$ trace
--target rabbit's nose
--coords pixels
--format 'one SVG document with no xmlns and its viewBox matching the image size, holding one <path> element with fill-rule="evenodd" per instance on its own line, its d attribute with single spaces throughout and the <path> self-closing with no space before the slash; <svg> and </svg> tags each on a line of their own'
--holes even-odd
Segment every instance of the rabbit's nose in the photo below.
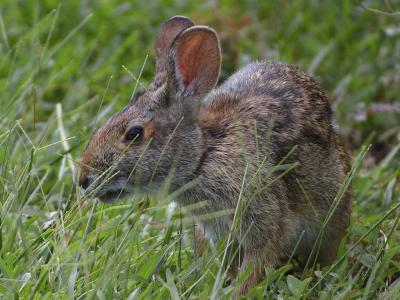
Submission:
<svg viewBox="0 0 400 300">
<path fill-rule="evenodd" d="M 88 176 L 84 175 L 85 174 L 80 174 L 79 177 L 79 181 L 78 179 L 79 186 L 83 188 L 83 189 L 87 189 L 89 187 L 90 183 Z"/>
</svg>

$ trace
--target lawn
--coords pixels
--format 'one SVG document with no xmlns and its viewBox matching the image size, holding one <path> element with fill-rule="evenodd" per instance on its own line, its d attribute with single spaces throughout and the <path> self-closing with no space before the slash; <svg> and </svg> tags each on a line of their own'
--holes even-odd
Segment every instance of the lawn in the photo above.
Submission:
<svg viewBox="0 0 400 300">
<path fill-rule="evenodd" d="M 109 206 L 94 199 L 83 200 L 72 176 L 74 165 L 96 127 L 129 102 L 135 87 L 144 88 L 151 81 L 154 70 L 153 43 L 159 24 L 173 15 L 188 15 L 194 22 L 214 27 L 221 37 L 223 61 L 221 80 L 225 79 L 235 70 L 253 60 L 277 60 L 295 64 L 314 76 L 322 88 L 330 95 L 340 135 L 352 156 L 355 175 L 352 183 L 354 192 L 351 224 L 339 250 L 337 263 L 329 267 L 298 270 L 290 264 L 276 270 L 269 269 L 267 279 L 250 292 L 257 298 L 290 299 L 399 299 L 400 287 L 400 2 L 396 0 L 376 1 L 194 1 L 129 1 L 107 0 L 92 1 L 20 0 L 0 0 L 0 299 L 64 299 L 77 298 L 100 299 L 229 299 L 244 278 L 227 285 L 224 264 L 224 243 L 209 247 L 204 256 L 198 258 L 192 240 L 192 219 L 178 206 L 172 204 L 163 197 L 132 197 Z"/>
</svg>

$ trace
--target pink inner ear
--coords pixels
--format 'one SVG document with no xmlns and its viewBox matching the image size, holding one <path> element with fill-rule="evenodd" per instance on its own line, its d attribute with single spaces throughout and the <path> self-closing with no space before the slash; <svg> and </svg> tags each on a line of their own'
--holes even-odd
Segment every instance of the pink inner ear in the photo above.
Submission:
<svg viewBox="0 0 400 300">
<path fill-rule="evenodd" d="M 207 48 L 207 42 L 200 34 L 193 36 L 189 37 L 182 43 L 181 47 L 179 47 L 177 55 L 179 62 L 178 67 L 182 82 L 185 87 L 191 84 L 195 77 L 201 77 L 202 69 L 207 59 L 207 50 L 203 48 Z"/>
<path fill-rule="evenodd" d="M 194 73 L 192 72 L 190 72 L 190 67 L 189 70 L 185 70 L 185 65 L 183 63 L 179 65 L 179 69 L 181 73 L 182 77 L 182 81 L 184 85 L 184 86 L 188 86 L 192 81 L 194 77 Z"/>
<path fill-rule="evenodd" d="M 195 26 L 188 29 L 177 39 L 175 46 L 175 58 L 176 78 L 178 79 L 180 86 L 186 89 L 185 93 L 193 95 L 203 95 L 208 92 L 214 87 L 219 75 L 220 61 L 220 52 L 218 39 L 215 32 L 205 27 L 197 27 Z"/>
</svg>

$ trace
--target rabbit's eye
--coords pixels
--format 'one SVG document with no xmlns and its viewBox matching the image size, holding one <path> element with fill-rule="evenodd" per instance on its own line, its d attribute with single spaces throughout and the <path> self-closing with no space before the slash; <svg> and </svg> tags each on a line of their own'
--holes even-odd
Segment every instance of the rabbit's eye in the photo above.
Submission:
<svg viewBox="0 0 400 300">
<path fill-rule="evenodd" d="M 136 126 L 131 128 L 125 133 L 125 141 L 129 141 L 128 142 L 132 141 L 136 141 L 140 140 L 143 134 L 144 130 L 142 127 Z"/>
</svg>

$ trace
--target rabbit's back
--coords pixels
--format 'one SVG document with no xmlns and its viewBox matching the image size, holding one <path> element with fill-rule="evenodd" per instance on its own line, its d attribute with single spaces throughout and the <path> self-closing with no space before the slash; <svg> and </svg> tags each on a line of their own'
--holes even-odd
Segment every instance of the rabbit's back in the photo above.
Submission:
<svg viewBox="0 0 400 300">
<path fill-rule="evenodd" d="M 269 154 L 276 162 L 284 156 L 294 147 L 303 147 L 308 156 L 312 158 L 314 150 L 322 151 L 324 156 L 341 149 L 332 122 L 332 111 L 327 97 L 320 89 L 312 78 L 294 66 L 281 63 L 269 62 L 252 63 L 239 70 L 219 87 L 211 92 L 204 102 L 199 115 L 200 124 L 210 135 L 210 140 L 218 144 L 222 141 L 236 143 L 241 131 L 246 146 L 257 145 L 259 150 Z M 342 166 L 347 170 L 346 155 L 337 153 L 340 161 L 338 168 Z M 219 137 L 214 141 L 212 136 Z M 227 139 L 220 139 L 221 135 Z M 304 147 L 310 147 L 309 151 Z M 268 137 L 272 141 L 267 141 Z"/>
<path fill-rule="evenodd" d="M 226 113 L 227 119 L 231 115 L 250 117 L 262 124 L 268 122 L 273 125 L 275 133 L 281 135 L 282 142 L 303 138 L 319 144 L 328 140 L 332 135 L 332 113 L 328 99 L 318 87 L 314 80 L 295 66 L 273 62 L 263 62 L 261 63 L 252 63 L 241 69 L 233 75 L 218 88 L 214 90 L 206 100 L 205 109 L 208 112 Z"/>
</svg>

